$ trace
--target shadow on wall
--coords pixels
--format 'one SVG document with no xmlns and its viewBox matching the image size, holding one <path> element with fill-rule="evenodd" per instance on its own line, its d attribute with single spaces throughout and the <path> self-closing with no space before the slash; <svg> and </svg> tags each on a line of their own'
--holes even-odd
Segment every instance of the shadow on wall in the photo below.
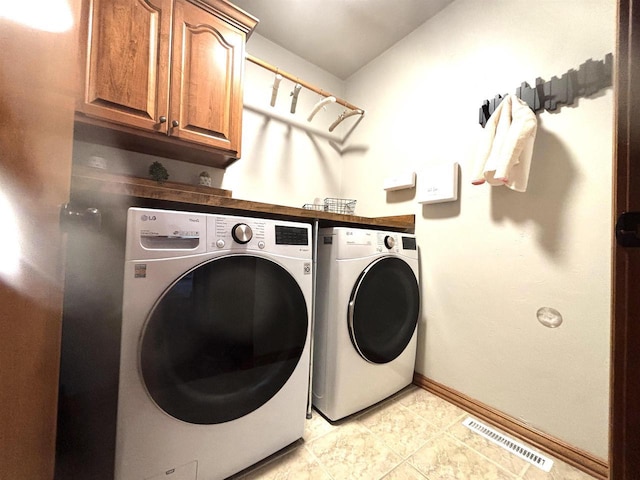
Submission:
<svg viewBox="0 0 640 480">
<path fill-rule="evenodd" d="M 402 189 L 403 190 L 390 191 L 386 192 L 386 202 L 391 204 L 408 202 L 414 200 L 416 196 L 416 191 L 415 186 L 414 188 Z"/>
<path fill-rule="evenodd" d="M 259 125 L 253 138 L 254 142 L 251 148 L 251 156 L 253 172 L 257 177 L 262 177 L 263 173 L 262 169 L 266 168 L 265 162 L 259 160 L 265 158 L 266 158 L 266 150 L 268 143 L 268 133 L 270 122 L 269 118 L 265 117 Z M 243 146 L 243 150 L 248 150 L 247 147 Z M 245 164 L 248 163 L 245 157 Z"/>
<path fill-rule="evenodd" d="M 283 182 L 284 186 L 288 186 L 295 183 L 292 179 L 290 173 L 293 168 L 294 158 L 293 147 L 292 130 L 291 126 L 286 126 L 282 139 L 282 145 L 281 160 L 279 163 L 278 161 L 279 169 L 278 179 Z"/>
<path fill-rule="evenodd" d="M 369 147 L 365 145 L 351 145 L 344 147 L 332 141 L 329 141 L 330 146 L 341 156 L 348 154 L 355 154 L 353 153 L 363 154 L 368 153 Z"/>
<path fill-rule="evenodd" d="M 320 165 L 326 177 L 330 177 L 332 172 L 329 166 L 328 160 L 314 135 L 308 132 L 307 131 L 307 136 L 310 142 L 313 146 L 317 154 L 320 161 Z"/>
<path fill-rule="evenodd" d="M 538 228 L 538 240 L 541 247 L 553 257 L 557 258 L 560 249 L 568 206 L 567 201 L 576 179 L 577 171 L 572 161 L 570 154 L 559 137 L 552 132 L 539 126 L 535 142 L 528 187 L 526 193 L 518 193 L 505 188 L 491 188 L 491 213 L 493 221 L 500 222 L 509 219 L 517 223 L 535 222 Z"/>
<path fill-rule="evenodd" d="M 311 133 L 307 132 L 307 135 L 316 152 L 318 157 L 320 168 L 322 169 L 324 178 L 329 179 L 326 181 L 330 182 L 330 188 L 334 191 L 339 191 L 340 187 L 340 179 L 335 176 L 330 167 L 329 161 L 326 156 L 318 142 L 318 139 Z"/>
</svg>

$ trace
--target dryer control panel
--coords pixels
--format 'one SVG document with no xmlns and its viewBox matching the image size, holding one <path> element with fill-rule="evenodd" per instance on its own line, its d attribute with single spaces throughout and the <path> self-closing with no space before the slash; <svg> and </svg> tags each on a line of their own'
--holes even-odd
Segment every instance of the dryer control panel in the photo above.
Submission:
<svg viewBox="0 0 640 480">
<path fill-rule="evenodd" d="M 377 246 L 376 250 L 379 252 L 383 252 L 387 251 L 392 252 L 399 252 L 401 248 L 402 244 L 399 240 L 399 234 L 394 232 L 377 232 Z"/>
<path fill-rule="evenodd" d="M 373 255 L 384 254 L 402 255 L 411 258 L 418 258 L 417 242 L 414 234 L 386 231 L 380 231 L 347 227 L 320 228 L 318 245 L 318 249 L 331 249 L 336 259 L 346 259 L 361 258 Z"/>
<path fill-rule="evenodd" d="M 411 250 L 417 250 L 416 236 L 394 232 L 378 232 L 377 237 L 377 251 L 380 252 L 386 252 L 385 251 L 398 253 L 402 251 Z"/>
</svg>

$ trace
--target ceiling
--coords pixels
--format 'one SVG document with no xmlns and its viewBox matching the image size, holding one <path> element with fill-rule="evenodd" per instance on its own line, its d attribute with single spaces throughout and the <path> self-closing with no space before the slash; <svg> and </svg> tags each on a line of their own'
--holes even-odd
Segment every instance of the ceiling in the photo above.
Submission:
<svg viewBox="0 0 640 480">
<path fill-rule="evenodd" d="M 261 20 L 255 32 L 291 52 L 342 79 L 347 78 L 410 33 L 454 0 L 230 0 L 234 4 Z"/>
</svg>

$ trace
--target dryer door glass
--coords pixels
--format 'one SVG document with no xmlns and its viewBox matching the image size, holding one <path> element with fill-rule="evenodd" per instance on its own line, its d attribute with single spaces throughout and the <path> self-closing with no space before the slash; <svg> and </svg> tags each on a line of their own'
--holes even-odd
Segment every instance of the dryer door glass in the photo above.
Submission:
<svg viewBox="0 0 640 480">
<path fill-rule="evenodd" d="M 413 336 L 418 320 L 420 301 L 419 289 L 415 274 L 406 262 L 395 257 L 385 257 L 371 264 L 361 273 L 352 291 L 349 305 L 348 320 L 351 339 L 354 346 L 363 358 L 370 362 L 380 364 L 390 362 L 399 356 L 405 349 Z"/>
<path fill-rule="evenodd" d="M 215 424 L 234 420 L 259 408 L 275 395 L 287 381 L 300 360 L 307 337 L 308 315 L 305 298 L 297 282 L 286 270 L 274 262 L 257 257 L 239 255 L 219 258 L 200 265 L 180 278 L 166 290 L 149 315 L 143 331 L 140 347 L 141 371 L 148 393 L 160 408 L 177 419 L 196 424 Z"/>
</svg>

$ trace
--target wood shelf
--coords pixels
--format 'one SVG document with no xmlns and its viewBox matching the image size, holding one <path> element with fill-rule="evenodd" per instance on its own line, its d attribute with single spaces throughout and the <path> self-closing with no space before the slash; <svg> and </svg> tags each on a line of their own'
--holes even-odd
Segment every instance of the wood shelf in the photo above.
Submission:
<svg viewBox="0 0 640 480">
<path fill-rule="evenodd" d="M 130 151 L 163 157 L 220 169 L 226 168 L 237 160 L 237 155 L 188 142 L 156 132 L 150 132 L 123 125 L 89 117 L 80 113 L 76 113 L 74 128 L 74 138 L 85 142 L 98 144 Z"/>
<path fill-rule="evenodd" d="M 320 226 L 349 226 L 374 227 L 413 233 L 415 225 L 415 215 L 405 215 L 382 217 L 366 217 L 333 213 L 231 198 L 231 191 L 173 182 L 158 183 L 148 179 L 110 174 L 93 168 L 74 166 L 71 182 L 72 200 L 88 204 L 94 202 L 101 204 L 105 202 L 123 204 L 122 197 L 130 197 L 124 202 L 129 206 L 153 206 L 157 203 L 160 208 L 189 209 L 193 211 L 206 211 L 272 218 L 278 218 L 305 221 L 319 220 Z"/>
</svg>

